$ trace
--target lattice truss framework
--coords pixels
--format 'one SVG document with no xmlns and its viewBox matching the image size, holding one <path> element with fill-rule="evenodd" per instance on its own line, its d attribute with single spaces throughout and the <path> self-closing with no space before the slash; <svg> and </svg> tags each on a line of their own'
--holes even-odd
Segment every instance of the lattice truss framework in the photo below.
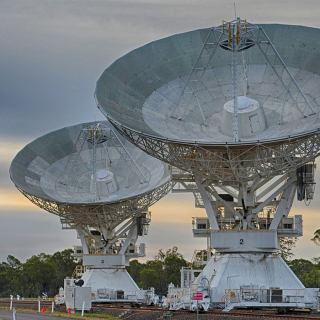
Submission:
<svg viewBox="0 0 320 320">
<path fill-rule="evenodd" d="M 79 226 L 87 226 L 98 229 L 105 227 L 113 229 L 128 218 L 138 216 L 141 212 L 149 210 L 148 208 L 163 197 L 170 192 L 174 184 L 170 181 L 150 192 L 134 198 L 119 202 L 106 204 L 100 203 L 89 205 L 84 204 L 82 205 L 58 203 L 58 202 L 46 200 L 27 193 L 20 188 L 16 186 L 21 193 L 33 203 L 42 209 L 59 216 L 62 224 L 66 224 L 72 228 L 76 228 Z"/>
<path fill-rule="evenodd" d="M 293 173 L 287 173 L 274 179 L 270 178 L 260 178 L 249 185 L 235 186 L 231 186 L 216 185 L 211 179 L 199 179 L 177 168 L 171 167 L 173 181 L 177 183 L 175 188 L 173 188 L 173 193 L 192 193 L 195 199 L 195 208 L 205 208 L 212 229 L 216 230 L 223 229 L 261 229 L 277 229 L 282 220 L 288 217 L 297 189 L 297 176 Z M 292 230 L 280 228 L 278 231 L 278 237 L 298 237 L 302 235 L 302 220 L 292 228 Z M 234 201 L 226 200 L 225 195 L 231 196 Z"/>
<path fill-rule="evenodd" d="M 289 139 L 270 143 L 257 143 L 253 145 L 242 144 L 241 146 L 233 145 L 211 145 L 189 144 L 177 143 L 148 136 L 136 132 L 118 124 L 110 118 L 109 120 L 121 134 L 127 138 L 134 144 L 149 154 L 165 162 L 178 167 L 197 176 L 211 179 L 218 183 L 237 186 L 241 183 L 252 181 L 260 177 L 270 177 L 286 173 L 294 170 L 305 163 L 311 161 L 320 155 L 320 137 L 319 133 L 313 134 L 305 137 Z"/>
</svg>

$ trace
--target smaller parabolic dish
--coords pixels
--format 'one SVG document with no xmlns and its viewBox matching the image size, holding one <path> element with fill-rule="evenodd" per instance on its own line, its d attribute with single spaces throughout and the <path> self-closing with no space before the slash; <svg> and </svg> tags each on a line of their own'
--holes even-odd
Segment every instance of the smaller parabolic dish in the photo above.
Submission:
<svg viewBox="0 0 320 320">
<path fill-rule="evenodd" d="M 10 176 L 16 187 L 34 203 L 51 212 L 58 213 L 62 203 L 64 211 L 72 211 L 72 206 L 77 207 L 114 204 L 121 203 L 135 199 L 143 199 L 143 206 L 151 205 L 170 190 L 171 177 L 167 165 L 143 152 L 119 135 L 115 134 L 110 124 L 105 121 L 99 124 L 91 123 L 84 123 L 64 128 L 45 135 L 31 142 L 18 153 L 12 162 L 10 169 Z M 154 197 L 150 196 L 158 190 L 163 190 Z M 139 205 L 139 201 L 135 205 Z"/>
</svg>

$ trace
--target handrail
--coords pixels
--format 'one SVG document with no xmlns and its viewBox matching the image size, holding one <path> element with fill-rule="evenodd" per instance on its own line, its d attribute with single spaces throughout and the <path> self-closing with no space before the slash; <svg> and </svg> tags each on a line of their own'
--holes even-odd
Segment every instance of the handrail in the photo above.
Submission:
<svg viewBox="0 0 320 320">
<path fill-rule="evenodd" d="M 87 266 L 81 265 L 77 265 L 74 270 L 71 277 L 73 280 L 76 276 L 81 274 L 82 275 L 88 268 Z"/>
<path fill-rule="evenodd" d="M 242 291 L 246 291 L 254 293 L 258 292 L 258 297 L 271 297 L 270 293 L 268 294 L 263 294 L 259 292 L 270 290 L 282 290 L 282 295 L 272 294 L 272 297 L 289 297 L 287 296 L 294 297 L 304 297 L 305 293 L 305 289 L 301 289 L 273 288 L 274 289 L 268 288 L 253 288 L 249 287 L 251 288 L 231 289 L 225 289 L 225 293 L 221 298 L 221 302 L 225 303 L 226 305 L 230 303 L 231 297 L 233 293 L 235 298 L 236 297 L 240 298 L 240 295 Z M 283 294 L 283 292 L 288 292 L 289 290 L 289 293 L 293 292 L 293 294 Z"/>
</svg>

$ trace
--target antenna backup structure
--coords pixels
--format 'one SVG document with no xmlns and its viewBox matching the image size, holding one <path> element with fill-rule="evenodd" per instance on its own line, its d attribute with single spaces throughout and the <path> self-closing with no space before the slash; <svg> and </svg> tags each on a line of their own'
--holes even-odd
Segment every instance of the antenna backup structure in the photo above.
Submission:
<svg viewBox="0 0 320 320">
<path fill-rule="evenodd" d="M 171 309 L 194 308 L 192 292 L 204 292 L 203 299 L 200 303 L 204 309 L 223 305 L 226 311 L 236 307 L 241 307 L 316 308 L 318 290 L 305 288 L 278 254 L 280 237 L 298 237 L 302 235 L 302 216 L 288 217 L 296 190 L 298 200 L 311 201 L 314 191 L 314 160 L 320 153 L 319 127 L 320 79 L 320 30 L 301 26 L 275 25 L 255 25 L 239 19 L 229 22 L 224 22 L 219 26 L 176 35 L 150 43 L 127 54 L 108 67 L 97 82 L 95 94 L 99 108 L 121 134 L 147 153 L 179 169 L 173 177 L 196 196 L 197 206 L 204 207 L 208 216 L 204 219 L 195 219 L 194 235 L 208 237 L 210 247 L 215 249 L 215 253 L 192 285 L 183 276 L 181 289 L 169 287 L 169 301 Z"/>
<path fill-rule="evenodd" d="M 57 130 L 39 138 L 29 144 L 19 152 L 12 162 L 10 169 L 10 176 L 16 187 L 32 202 L 41 208 L 59 216 L 64 229 L 76 229 L 82 245 L 75 248 L 75 257 L 83 259 L 83 265 L 77 269 L 74 276 L 82 276 L 84 287 L 92 287 L 92 301 L 111 301 L 146 302 L 154 297 L 154 291 L 140 290 L 125 269 L 131 258 L 145 257 L 145 244 L 136 245 L 137 238 L 146 234 L 150 219 L 149 207 L 159 200 L 171 190 L 171 177 L 167 165 L 145 153 L 117 134 L 107 122 L 100 123 L 85 123 Z M 70 280 L 66 280 L 65 289 L 72 284 Z"/>
</svg>

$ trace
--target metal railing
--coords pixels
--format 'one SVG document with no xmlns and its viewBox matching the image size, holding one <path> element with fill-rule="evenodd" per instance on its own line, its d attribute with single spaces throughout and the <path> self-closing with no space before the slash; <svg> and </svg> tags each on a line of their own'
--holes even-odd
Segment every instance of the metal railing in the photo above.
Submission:
<svg viewBox="0 0 320 320">
<path fill-rule="evenodd" d="M 92 299 L 100 299 L 114 301 L 114 300 L 133 301 L 144 298 L 144 296 L 147 291 L 148 290 L 134 291 L 130 291 L 114 290 L 110 290 L 102 288 L 94 292 L 92 292 Z"/>
<path fill-rule="evenodd" d="M 231 303 L 249 302 L 268 303 L 295 303 L 304 302 L 303 299 L 306 295 L 305 289 L 296 289 L 266 288 L 258 288 L 248 287 L 250 288 L 230 289 L 225 289 L 225 293 L 220 300 L 225 304 L 225 308 Z"/>
<path fill-rule="evenodd" d="M 208 249 L 202 250 L 195 250 L 193 256 L 189 265 L 189 267 L 196 266 L 194 267 L 199 267 L 207 263 L 210 259 L 213 253 L 213 251 L 214 249 L 209 247 Z"/>
<path fill-rule="evenodd" d="M 77 265 L 73 272 L 72 276 L 71 277 L 71 278 L 76 279 L 80 278 L 88 268 L 87 266 L 83 265 Z"/>
</svg>

